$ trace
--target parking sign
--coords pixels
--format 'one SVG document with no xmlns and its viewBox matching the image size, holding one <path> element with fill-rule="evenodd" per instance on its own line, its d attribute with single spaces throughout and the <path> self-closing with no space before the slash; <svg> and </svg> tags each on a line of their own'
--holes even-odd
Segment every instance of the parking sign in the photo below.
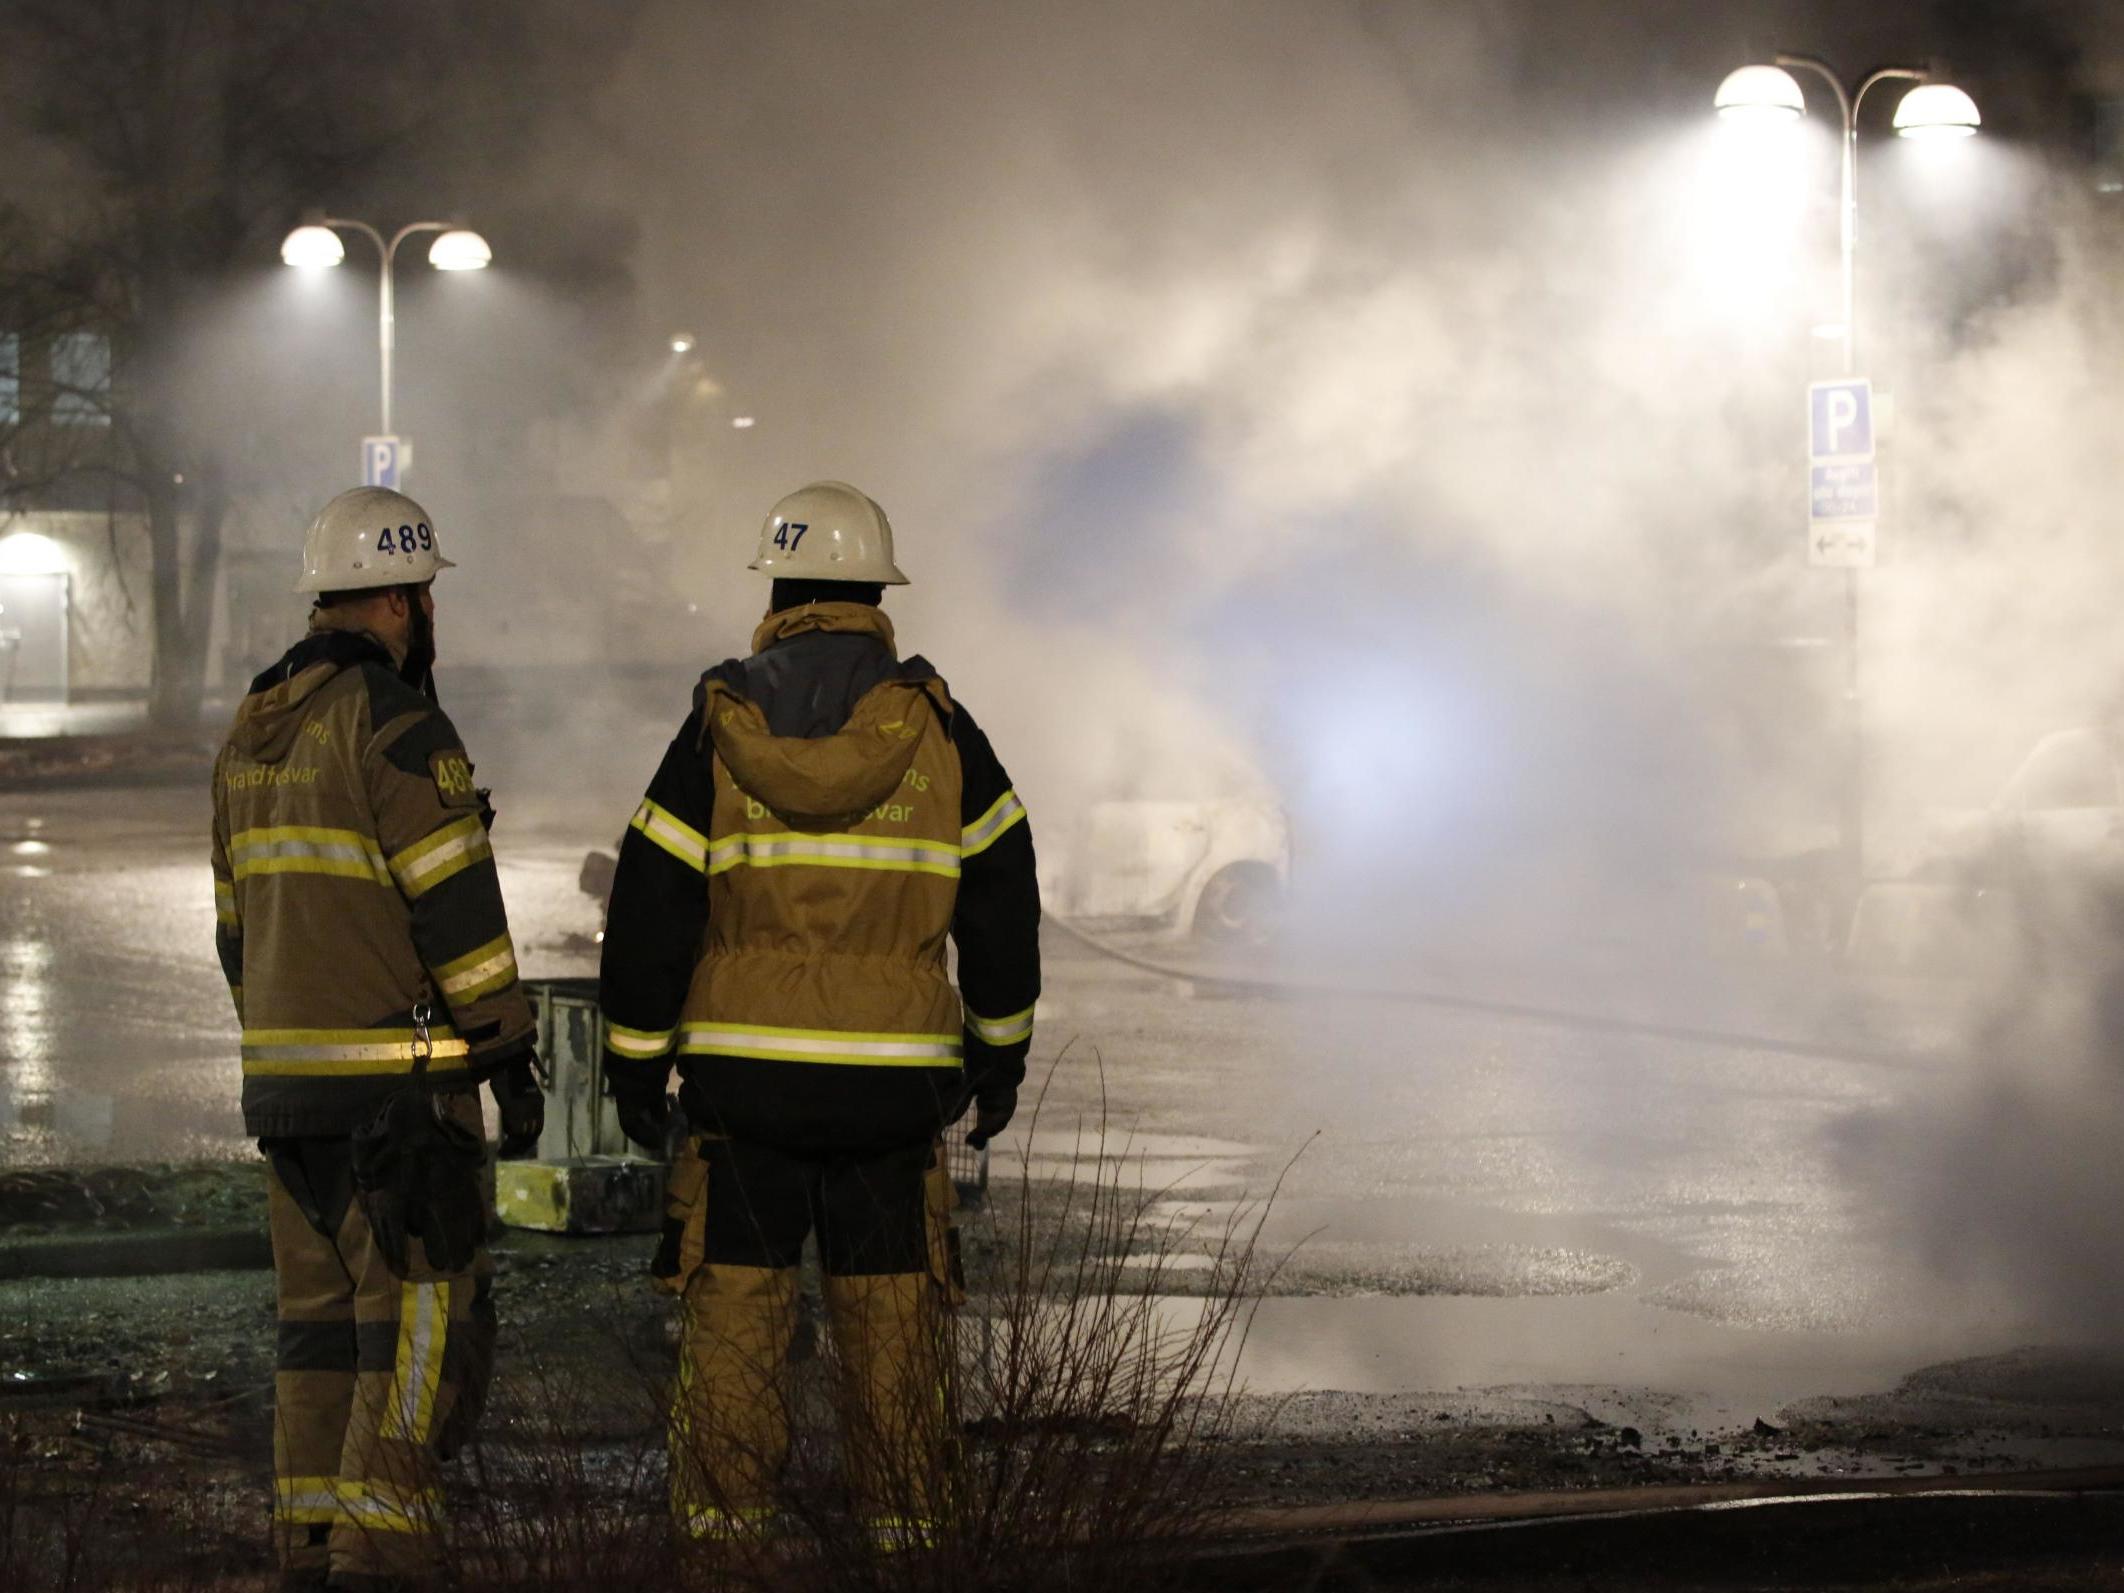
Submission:
<svg viewBox="0 0 2124 1593">
<path fill-rule="evenodd" d="M 1872 392 L 1869 379 L 1852 379 L 1811 384 L 1810 388 L 1809 458 L 1812 463 L 1871 460 L 1875 453 Z"/>
<path fill-rule="evenodd" d="M 1809 493 L 1807 562 L 1816 568 L 1869 568 L 1875 563 L 1879 492 L 1873 396 L 1870 381 L 1854 378 L 1809 385 Z"/>
<path fill-rule="evenodd" d="M 363 485 L 395 490 L 399 487 L 402 468 L 401 438 L 395 436 L 365 436 L 362 445 L 361 480 Z"/>
</svg>

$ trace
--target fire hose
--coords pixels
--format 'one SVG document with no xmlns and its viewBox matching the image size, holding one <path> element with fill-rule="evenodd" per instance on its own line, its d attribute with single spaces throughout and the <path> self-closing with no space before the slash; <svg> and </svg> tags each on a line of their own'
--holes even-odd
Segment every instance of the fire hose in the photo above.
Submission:
<svg viewBox="0 0 2124 1593">
<path fill-rule="evenodd" d="M 1155 960 L 1114 945 L 1062 917 L 1048 913 L 1042 921 L 1102 956 L 1142 972 L 1196 984 L 1279 997 L 1324 997 L 1389 1002 L 1505 1019 L 1509 1021 L 1580 1032 L 1621 1035 L 1716 1049 L 1745 1050 L 1906 1070 L 1935 1065 L 1938 1058 L 1926 1053 L 1855 1044 L 1801 1039 L 1660 1022 L 1468 995 L 1423 987 L 1373 986 L 1191 967 Z"/>
</svg>

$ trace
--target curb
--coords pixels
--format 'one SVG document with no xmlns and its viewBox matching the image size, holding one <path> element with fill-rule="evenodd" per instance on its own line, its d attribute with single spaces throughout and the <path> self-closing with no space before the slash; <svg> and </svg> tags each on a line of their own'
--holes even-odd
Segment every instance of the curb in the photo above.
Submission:
<svg viewBox="0 0 2124 1593">
<path fill-rule="evenodd" d="M 2115 1546 L 2124 1536 L 2124 1467 L 2064 1471 L 1873 1479 L 1769 1479 L 1760 1483 L 1657 1486 L 1548 1493 L 1482 1495 L 1232 1512 L 1217 1524 L 1233 1535 L 1186 1555 L 1179 1585 L 1216 1593 L 1261 1593 L 1293 1587 L 1581 1589 L 1702 1589 L 1865 1585 L 1918 1577 L 1924 1587 L 2020 1588 L 2025 1569 L 2048 1564 L 2113 1571 Z"/>
<path fill-rule="evenodd" d="M 162 1275 L 202 1271 L 267 1269 L 272 1263 L 270 1236 L 262 1223 L 254 1227 L 203 1229 L 152 1229 L 113 1234 L 60 1234 L 0 1242 L 0 1280 Z"/>
</svg>

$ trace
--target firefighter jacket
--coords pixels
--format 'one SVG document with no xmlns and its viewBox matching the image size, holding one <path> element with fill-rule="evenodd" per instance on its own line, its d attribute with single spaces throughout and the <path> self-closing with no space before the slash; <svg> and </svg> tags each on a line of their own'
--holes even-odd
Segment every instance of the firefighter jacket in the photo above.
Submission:
<svg viewBox="0 0 2124 1593">
<path fill-rule="evenodd" d="M 675 1053 L 687 1115 L 698 1128 L 809 1152 L 853 1152 L 929 1139 L 958 1114 L 973 1089 L 1015 1087 L 1023 1076 L 1039 985 L 1039 903 L 1033 847 L 1024 809 L 983 733 L 924 660 L 897 660 L 890 621 L 872 605 L 824 602 L 770 615 L 754 636 L 755 656 L 710 670 L 622 840 L 601 964 L 606 1073 L 616 1093 L 661 1091 Z M 957 948 L 959 990 L 947 978 L 947 940 Z"/>
<path fill-rule="evenodd" d="M 480 1080 L 528 1051 L 534 1024 L 522 989 L 471 766 L 458 735 L 436 703 L 401 681 L 384 646 L 365 634 L 316 630 L 252 683 L 214 768 L 212 860 L 217 908 L 217 945 L 241 1023 L 245 1132 L 258 1137 L 347 1134 L 364 1122 L 413 1068 L 416 1005 L 431 1006 L 429 1074 L 445 1084 Z"/>
</svg>

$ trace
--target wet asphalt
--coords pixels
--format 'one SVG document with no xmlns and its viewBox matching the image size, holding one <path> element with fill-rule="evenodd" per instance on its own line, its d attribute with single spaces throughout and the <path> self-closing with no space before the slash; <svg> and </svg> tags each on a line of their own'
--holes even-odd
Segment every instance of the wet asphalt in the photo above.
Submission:
<svg viewBox="0 0 2124 1593">
<path fill-rule="evenodd" d="M 1617 979 L 1583 965 L 1544 980 L 1405 970 L 1408 983 L 1484 989 L 1763 1034 L 1849 1035 L 1914 1057 L 1907 1067 L 1593 1030 L 1351 994 L 1283 995 L 1132 970 L 1058 936 L 1051 945 L 1035 1051 L 1019 1120 L 995 1154 L 994 1178 L 1052 1181 L 1105 1157 L 1142 1185 L 1152 1221 L 1169 1226 L 1172 1276 L 1206 1265 L 1217 1233 L 1251 1236 L 1281 1267 L 1249 1334 L 1242 1377 L 1260 1395 L 1290 1395 L 1285 1418 L 1344 1433 L 1395 1401 L 1419 1411 L 1447 1396 L 1473 1421 L 1563 1409 L 1649 1438 L 1729 1432 L 1873 1398 L 1887 1421 L 1927 1410 L 1957 1433 L 2014 1429 L 2031 1457 L 2062 1431 L 2090 1437 L 2057 1463 L 2124 1458 L 2124 1388 L 2070 1358 L 2044 1361 L 2044 1329 L 2009 1299 L 1939 1279 L 1896 1244 L 1897 1224 L 1859 1197 L 1842 1125 L 1941 1086 L 1954 992 L 1907 981 L 1858 986 L 1790 966 L 1682 970 L 1672 978 Z M 0 794 L 0 1166 L 249 1156 L 236 1113 L 236 1025 L 213 953 L 204 792 L 172 788 Z M 584 849 L 610 842 L 598 820 L 518 812 L 495 837 L 521 958 L 533 977 L 589 972 L 594 910 L 574 884 Z M 2004 1402 L 1980 1385 L 1950 1411 L 1913 1373 L 2017 1353 L 2060 1369 Z M 1251 971 L 1317 973 L 1294 947 L 1255 953 Z M 1196 955 L 1136 933 L 1125 945 L 1151 957 Z M 1177 1289 L 1167 1308 L 1181 1321 L 1198 1306 Z M 1361 983 L 1376 990 L 1398 971 L 1375 966 Z"/>
</svg>

